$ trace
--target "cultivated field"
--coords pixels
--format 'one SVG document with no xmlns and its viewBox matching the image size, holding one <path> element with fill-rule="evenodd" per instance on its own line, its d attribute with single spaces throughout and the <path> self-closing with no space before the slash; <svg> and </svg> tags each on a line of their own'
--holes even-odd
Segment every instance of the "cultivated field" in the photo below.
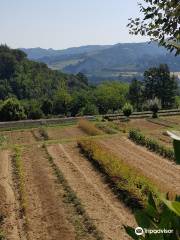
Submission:
<svg viewBox="0 0 180 240">
<path fill-rule="evenodd" d="M 147 193 L 151 189 L 158 199 L 157 192 L 168 193 L 172 197 L 180 193 L 180 167 L 175 162 L 132 142 L 128 137 L 130 129 L 139 129 L 145 136 L 153 138 L 165 147 L 172 148 L 172 142 L 165 132 L 170 129 L 175 130 L 180 129 L 180 116 L 160 118 L 156 123 L 145 119 L 138 119 L 127 122 L 117 121 L 113 123 L 106 122 L 97 124 L 93 122 L 82 122 L 78 124 L 50 126 L 39 128 L 0 131 L 0 240 L 2 235 L 9 240 L 96 240 L 114 240 L 119 239 L 124 240 L 129 239 L 122 225 L 136 226 L 135 220 L 131 210 L 146 205 Z"/>
</svg>

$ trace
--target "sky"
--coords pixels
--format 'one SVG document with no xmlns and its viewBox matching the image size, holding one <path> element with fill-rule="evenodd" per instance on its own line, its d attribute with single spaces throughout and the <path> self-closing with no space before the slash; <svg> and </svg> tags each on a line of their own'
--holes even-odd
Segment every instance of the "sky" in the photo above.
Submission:
<svg viewBox="0 0 180 240">
<path fill-rule="evenodd" d="M 126 26 L 128 22 L 128 18 L 139 16 L 139 9 L 136 0 L 0 0 L 0 7 L 1 11 L 0 18 L 0 44 L 6 44 L 12 48 L 18 48 L 22 47 L 29 48 L 35 47 L 59 49 L 64 49 L 70 47 L 74 47 L 88 45 L 100 45 L 113 44 L 127 42 L 138 42 L 147 41 L 147 38 L 140 36 L 135 36 L 129 35 L 128 29 Z"/>
</svg>

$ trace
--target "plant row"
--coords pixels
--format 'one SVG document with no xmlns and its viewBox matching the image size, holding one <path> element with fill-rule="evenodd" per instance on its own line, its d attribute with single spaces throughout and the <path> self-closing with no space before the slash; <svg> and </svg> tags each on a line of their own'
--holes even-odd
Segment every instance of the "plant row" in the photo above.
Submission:
<svg viewBox="0 0 180 240">
<path fill-rule="evenodd" d="M 139 145 L 141 145 L 154 152 L 165 158 L 169 159 L 170 160 L 174 160 L 175 162 L 175 157 L 173 149 L 167 147 L 161 144 L 157 141 L 151 138 L 145 136 L 140 130 L 132 129 L 129 132 L 129 139 L 130 139 L 134 142 Z"/>
<path fill-rule="evenodd" d="M 103 132 L 99 129 L 92 123 L 89 121 L 85 119 L 81 119 L 78 124 L 79 128 L 89 135 L 94 136 L 102 134 Z"/>
<path fill-rule="evenodd" d="M 156 188 L 151 182 L 151 181 L 138 171 L 125 163 L 124 161 L 114 154 L 102 144 L 95 140 L 79 140 L 78 145 L 82 152 L 98 169 L 105 174 L 109 183 L 110 183 L 117 194 L 127 205 L 134 209 L 135 208 L 142 207 L 146 202 L 148 193 L 153 192 L 155 196 L 157 192 Z"/>
</svg>

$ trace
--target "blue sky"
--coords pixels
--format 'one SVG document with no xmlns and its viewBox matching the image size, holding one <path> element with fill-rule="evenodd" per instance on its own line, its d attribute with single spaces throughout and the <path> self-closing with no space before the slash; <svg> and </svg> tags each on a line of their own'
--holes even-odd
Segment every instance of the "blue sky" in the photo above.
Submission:
<svg viewBox="0 0 180 240">
<path fill-rule="evenodd" d="M 129 35 L 126 25 L 129 17 L 135 17 L 139 16 L 139 11 L 136 0 L 0 0 L 0 7 L 1 11 L 0 18 L 0 43 L 5 43 L 13 48 L 20 47 L 36 47 L 60 49 L 77 46 L 99 44 L 114 44 L 120 42 L 133 42 L 146 41 L 147 39 L 140 36 L 137 37 Z"/>
</svg>

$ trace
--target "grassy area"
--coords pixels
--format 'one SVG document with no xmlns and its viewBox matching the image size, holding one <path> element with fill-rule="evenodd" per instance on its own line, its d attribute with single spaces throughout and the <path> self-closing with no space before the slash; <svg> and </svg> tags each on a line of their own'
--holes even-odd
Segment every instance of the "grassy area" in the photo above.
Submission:
<svg viewBox="0 0 180 240">
<path fill-rule="evenodd" d="M 121 190 L 121 196 L 126 204 L 132 208 L 142 207 L 147 201 L 147 194 L 152 191 L 156 196 L 157 189 L 153 183 L 146 177 L 142 173 L 138 171 L 126 164 L 121 159 L 111 152 L 104 146 L 100 143 L 94 140 L 86 140 L 84 141 L 78 141 L 78 145 L 86 157 L 101 171 L 106 174 L 111 183 L 113 183 L 117 190 Z"/>
<path fill-rule="evenodd" d="M 98 135 L 100 135 L 104 133 L 96 127 L 95 124 L 94 124 L 91 122 L 87 120 L 83 119 L 82 118 L 79 122 L 78 127 L 79 125 L 79 128 L 89 135 L 93 136 Z"/>
</svg>

